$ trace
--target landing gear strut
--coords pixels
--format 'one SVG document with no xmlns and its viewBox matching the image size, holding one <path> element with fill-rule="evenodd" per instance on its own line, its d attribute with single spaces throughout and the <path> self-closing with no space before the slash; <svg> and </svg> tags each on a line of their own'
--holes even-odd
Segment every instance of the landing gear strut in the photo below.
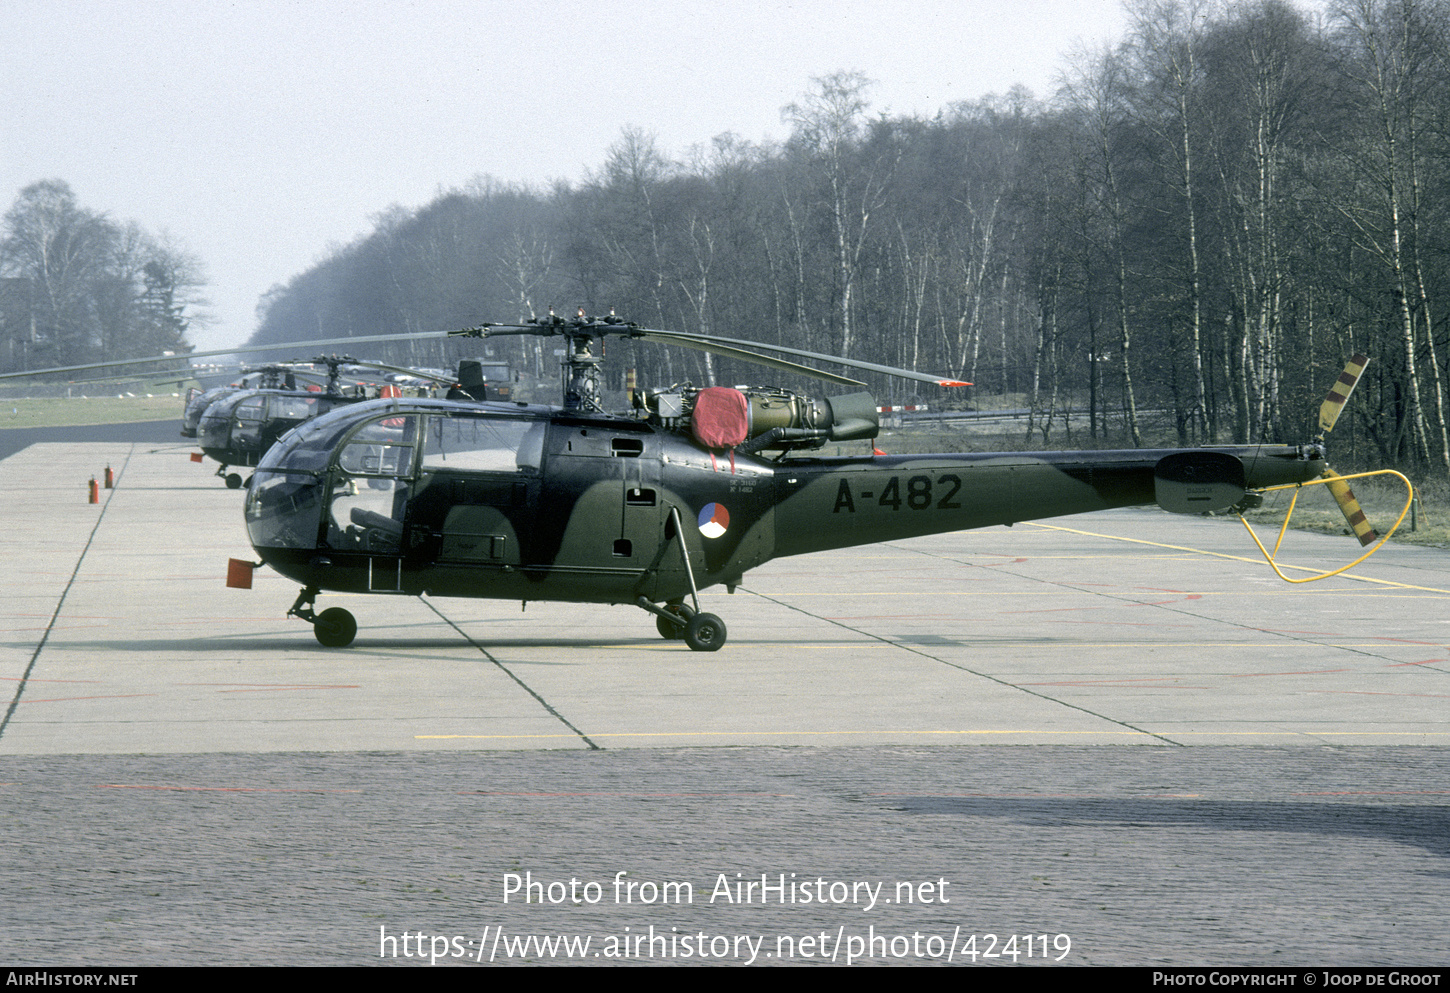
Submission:
<svg viewBox="0 0 1450 993">
<path fill-rule="evenodd" d="M 329 608 L 318 614 L 314 613 L 312 606 L 320 590 L 315 587 L 304 587 L 286 616 L 296 616 L 314 625 L 314 633 L 319 643 L 326 647 L 346 647 L 354 640 L 357 630 L 356 620 L 350 612 L 342 608 Z"/>
<path fill-rule="evenodd" d="M 678 541 L 685 572 L 689 582 L 692 606 L 686 606 L 681 597 L 671 600 L 659 607 L 641 595 L 636 602 L 641 608 L 656 615 L 656 626 L 660 635 L 668 640 L 684 640 L 692 651 L 715 651 L 724 645 L 727 637 L 726 625 L 717 615 L 700 612 L 695 579 L 683 535 L 678 508 L 670 507 L 670 520 L 674 538 Z"/>
</svg>

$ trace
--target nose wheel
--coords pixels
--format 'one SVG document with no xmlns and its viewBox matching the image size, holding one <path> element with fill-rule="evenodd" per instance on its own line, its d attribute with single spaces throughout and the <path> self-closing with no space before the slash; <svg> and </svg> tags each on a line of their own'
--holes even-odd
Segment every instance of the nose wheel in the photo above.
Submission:
<svg viewBox="0 0 1450 993">
<path fill-rule="evenodd" d="M 342 608 L 327 608 L 314 619 L 314 633 L 319 643 L 326 647 L 346 647 L 354 640 L 357 630 L 356 620 L 350 612 Z"/>
<path fill-rule="evenodd" d="M 312 606 L 319 591 L 315 588 L 309 587 L 302 590 L 286 616 L 296 616 L 312 624 L 314 628 L 314 634 L 319 643 L 325 647 L 336 648 L 346 647 L 354 640 L 357 630 L 357 624 L 353 615 L 345 609 L 336 607 L 326 609 L 320 613 L 314 613 Z"/>
</svg>

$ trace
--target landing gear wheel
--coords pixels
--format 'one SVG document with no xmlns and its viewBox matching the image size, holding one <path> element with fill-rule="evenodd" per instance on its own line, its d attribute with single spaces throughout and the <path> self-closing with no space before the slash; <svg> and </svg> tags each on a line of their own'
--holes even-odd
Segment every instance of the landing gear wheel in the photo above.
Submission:
<svg viewBox="0 0 1450 993">
<path fill-rule="evenodd" d="M 666 603 L 662 609 L 683 619 L 686 623 L 675 624 L 663 617 L 656 615 L 656 624 L 658 633 L 666 640 L 682 640 L 685 636 L 686 625 L 693 613 L 681 603 Z"/>
<path fill-rule="evenodd" d="M 706 612 L 692 616 L 685 628 L 684 639 L 692 651 L 716 651 L 725 643 L 727 635 L 726 626 L 718 616 Z"/>
<path fill-rule="evenodd" d="M 243 481 L 241 476 L 236 473 L 230 473 L 225 476 L 226 485 L 230 489 L 237 489 L 241 487 Z"/>
<path fill-rule="evenodd" d="M 357 631 L 356 621 L 349 611 L 336 607 L 323 610 L 314 620 L 314 633 L 319 643 L 326 647 L 345 647 L 353 641 Z"/>
</svg>

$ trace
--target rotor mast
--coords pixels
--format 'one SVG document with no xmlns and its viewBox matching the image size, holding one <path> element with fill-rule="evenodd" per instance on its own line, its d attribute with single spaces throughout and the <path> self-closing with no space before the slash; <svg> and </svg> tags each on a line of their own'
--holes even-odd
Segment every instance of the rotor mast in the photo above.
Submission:
<svg viewBox="0 0 1450 993">
<path fill-rule="evenodd" d="M 488 324 L 449 332 L 450 336 L 465 336 L 481 338 L 503 335 L 534 335 L 565 338 L 568 344 L 561 366 L 561 377 L 564 409 L 568 411 L 604 413 L 599 368 L 604 355 L 595 355 L 592 350 L 593 339 L 599 336 L 603 352 L 603 342 L 607 334 L 629 334 L 643 329 L 612 314 L 602 318 L 586 316 L 581 308 L 572 321 L 550 312 L 545 316 L 532 318 L 519 325 Z"/>
</svg>

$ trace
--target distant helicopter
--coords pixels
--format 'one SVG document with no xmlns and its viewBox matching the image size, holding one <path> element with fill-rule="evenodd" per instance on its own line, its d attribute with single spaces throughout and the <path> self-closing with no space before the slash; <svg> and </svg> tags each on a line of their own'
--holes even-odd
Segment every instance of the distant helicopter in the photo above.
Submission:
<svg viewBox="0 0 1450 993">
<path fill-rule="evenodd" d="M 200 437 L 203 454 L 221 463 L 217 473 L 231 489 L 241 488 L 245 481 L 240 474 L 226 471 L 233 466 L 253 467 L 271 444 L 294 425 L 338 406 L 411 391 L 421 393 L 434 389 L 396 383 L 343 385 L 342 368 L 348 366 L 392 374 L 402 379 L 449 386 L 449 397 L 479 400 L 511 396 L 507 363 L 462 359 L 455 374 L 335 356 L 321 356 L 308 363 L 274 363 L 244 370 L 241 383 L 207 389 L 192 388 L 185 398 L 180 431 L 182 437 Z M 189 378 L 195 370 L 189 364 L 192 359 L 257 352 L 274 352 L 322 346 L 388 343 L 447 337 L 451 332 L 431 331 L 225 348 L 201 352 L 193 351 L 0 374 L 0 381 L 81 373 L 111 373 L 132 366 L 168 365 L 174 368 L 148 374 L 148 378 Z M 297 379 L 314 379 L 326 388 L 297 389 Z M 312 370 L 313 364 L 326 367 L 326 376 Z"/>
<path fill-rule="evenodd" d="M 565 339 L 563 406 L 395 398 L 355 404 L 298 425 L 259 461 L 245 504 L 245 522 L 259 562 L 304 585 L 288 613 L 311 623 L 320 644 L 342 648 L 357 635 L 356 619 L 342 607 L 313 611 L 320 591 L 632 604 L 654 615 L 658 633 L 698 651 L 717 651 L 728 638 L 724 621 L 699 609 L 698 590 L 722 584 L 732 593 L 747 571 L 777 557 L 910 537 L 1154 502 L 1170 511 L 1196 514 L 1254 505 L 1263 490 L 1332 480 L 1346 517 L 1359 511 L 1345 483 L 1327 468 L 1322 442 L 1364 366 L 1344 377 L 1321 409 L 1321 437 L 1309 444 L 1154 450 L 816 457 L 797 454 L 833 442 L 873 439 L 879 431 L 876 402 L 864 391 L 818 401 L 781 388 L 676 386 L 637 396 L 629 414 L 604 411 L 592 342 L 610 336 L 692 347 L 851 387 L 864 384 L 755 349 L 947 385 L 969 385 L 940 377 L 740 340 L 652 330 L 614 318 L 588 318 L 551 316 L 516 325 L 486 325 L 453 333 L 467 336 L 540 335 Z M 250 586 L 250 570 L 229 569 L 229 585 Z"/>
<path fill-rule="evenodd" d="M 201 418 L 211 404 L 225 397 L 247 389 L 261 388 L 295 390 L 297 370 L 293 365 L 271 365 L 243 369 L 237 383 L 215 387 L 205 390 L 195 387 L 189 390 L 185 399 L 180 431 L 181 437 L 196 438 Z"/>
<path fill-rule="evenodd" d="M 339 407 L 382 397 L 402 396 L 401 388 L 390 383 L 378 386 L 342 384 L 342 368 L 386 370 L 437 383 L 452 383 L 456 378 L 372 362 L 361 363 L 350 356 L 329 355 L 316 358 L 312 363 L 326 368 L 325 388 L 296 389 L 295 376 L 306 376 L 309 372 L 292 367 L 270 366 L 268 370 L 285 374 L 286 386 L 260 386 L 249 389 L 231 389 L 214 399 L 205 409 L 199 420 L 197 435 L 203 454 L 221 464 L 216 474 L 223 478 L 229 488 L 238 489 L 245 483 L 240 473 L 227 471 L 233 466 L 254 467 L 276 440 L 297 425 Z"/>
</svg>

